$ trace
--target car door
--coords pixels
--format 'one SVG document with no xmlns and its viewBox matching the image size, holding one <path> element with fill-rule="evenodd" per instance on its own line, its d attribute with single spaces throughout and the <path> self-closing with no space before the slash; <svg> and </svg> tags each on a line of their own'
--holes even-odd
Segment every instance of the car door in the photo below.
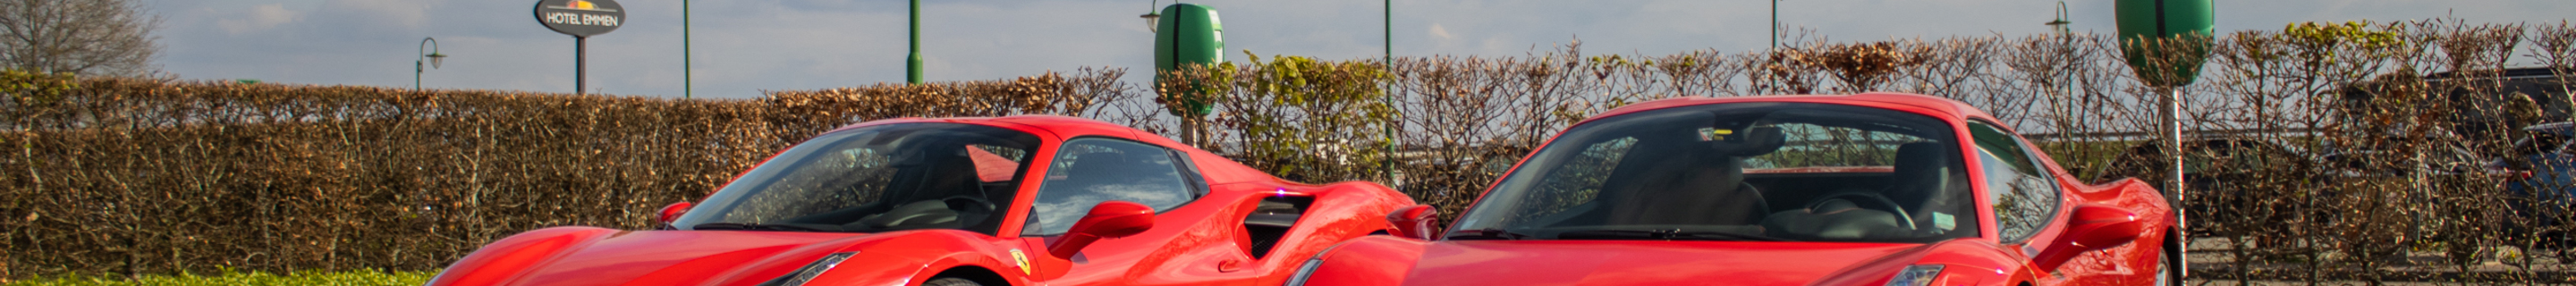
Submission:
<svg viewBox="0 0 2576 286">
<path fill-rule="evenodd" d="M 1243 252 L 1234 243 L 1232 228 L 1214 228 L 1209 220 L 1220 208 L 1206 204 L 1192 204 L 1206 194 L 1206 186 L 1186 160 L 1175 156 L 1172 150 L 1150 144 L 1109 137 L 1084 137 L 1066 141 L 1059 147 L 1032 202 L 1021 235 L 1029 248 L 1041 249 L 1064 233 L 1094 205 L 1109 201 L 1124 201 L 1145 204 L 1158 212 L 1153 228 L 1134 236 L 1100 240 L 1071 258 L 1057 258 L 1040 251 L 1028 253 L 1040 268 L 1063 268 L 1063 275 L 1046 284 L 1053 285 L 1215 285 L 1244 278 L 1219 275 L 1172 275 L 1200 270 L 1217 270 L 1223 261 L 1244 262 Z"/>
<path fill-rule="evenodd" d="M 2004 129 L 1983 121 L 1970 121 L 1968 125 L 1984 188 L 1995 217 L 1999 242 L 2024 261 L 2052 247 L 2051 242 L 2061 235 L 2069 199 L 2042 159 L 2028 143 Z M 2044 284 L 2079 285 L 2114 285 L 2140 278 L 2151 278 L 2152 269 L 2134 269 L 2117 258 L 2123 251 L 2087 251 L 2056 269 L 2035 269 L 2044 276 L 2038 280 Z"/>
</svg>

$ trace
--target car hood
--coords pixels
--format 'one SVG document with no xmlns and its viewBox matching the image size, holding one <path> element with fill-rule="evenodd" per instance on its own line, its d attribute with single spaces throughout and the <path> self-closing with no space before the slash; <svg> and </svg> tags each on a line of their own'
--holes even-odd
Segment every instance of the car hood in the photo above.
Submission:
<svg viewBox="0 0 2576 286">
<path fill-rule="evenodd" d="M 626 231 L 609 234 L 585 244 L 567 249 L 545 261 L 532 265 L 506 284 L 521 285 L 692 285 L 737 284 L 724 281 L 764 281 L 811 261 L 812 257 L 869 237 L 889 234 L 778 232 L 748 231 Z"/>
<path fill-rule="evenodd" d="M 1920 257 L 1923 244 L 1666 241 L 1445 241 L 1428 244 L 1406 279 L 1408 285 L 1609 285 L 1654 284 L 1796 285 L 1808 285 L 1853 270 L 1883 268 L 1862 266 L 1892 264 L 1900 267 Z M 1884 277 L 1870 277 L 1860 281 L 1883 281 Z"/>
</svg>

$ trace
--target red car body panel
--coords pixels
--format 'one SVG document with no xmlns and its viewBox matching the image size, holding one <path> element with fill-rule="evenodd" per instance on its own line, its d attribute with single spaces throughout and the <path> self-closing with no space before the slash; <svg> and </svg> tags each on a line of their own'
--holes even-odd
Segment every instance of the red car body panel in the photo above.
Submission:
<svg viewBox="0 0 2576 286">
<path fill-rule="evenodd" d="M 1304 285 L 1610 285 L 1655 284 L 1771 285 L 1883 285 L 1908 265 L 1937 264 L 1948 267 L 1929 285 L 2147 285 L 2155 281 L 2155 268 L 2168 236 L 2179 235 L 2181 222 L 2161 192 L 2133 178 L 2093 186 L 2071 176 L 2043 152 L 2034 151 L 2061 187 L 2061 205 L 2051 223 L 2023 242 L 2004 244 L 1998 240 L 1993 208 L 1978 207 L 1979 236 L 1925 244 L 1889 244 L 1869 243 L 1588 240 L 1420 240 L 1380 235 L 1353 240 L 1316 257 L 1321 263 Z M 1798 102 L 1861 106 L 1915 113 L 1948 121 L 1961 143 L 1969 141 L 1967 121 L 2002 122 L 1982 111 L 1950 99 L 1910 94 L 1872 93 L 1852 95 L 1736 97 L 1721 98 L 1691 97 L 1651 101 L 1624 106 L 1584 120 L 1580 124 L 1631 113 L 1675 107 L 1754 102 Z M 2067 253 L 2072 258 L 2052 270 L 2036 264 L 2033 258 L 2054 250 L 2062 252 L 2080 248 L 2066 244 L 2070 217 L 2080 206 L 2107 206 L 2131 213 L 2140 235 L 2127 243 L 2105 249 Z M 1749 171 L 1745 173 L 1854 172 L 1885 172 L 1885 168 L 1805 168 Z M 1992 206 L 1984 184 L 1972 184 L 1978 206 Z M 1985 170 L 1972 166 L 1966 169 L 1972 181 L 1982 181 Z M 1960 155 L 1974 152 L 1970 144 L 1960 144 Z"/>
<path fill-rule="evenodd" d="M 530 231 L 498 240 L 457 261 L 426 285 L 753 285 L 787 275 L 831 253 L 856 252 L 851 257 L 815 277 L 808 285 L 918 285 L 936 277 L 962 275 L 981 277 L 1008 285 L 1277 285 L 1305 258 L 1343 241 L 1393 229 L 1383 217 L 1392 210 L 1416 204 L 1409 197 L 1376 183 L 1358 182 L 1312 185 L 1280 179 L 1214 154 L 1131 128 L 1085 119 L 1056 116 L 1016 116 L 993 118 L 903 118 L 867 122 L 834 130 L 900 123 L 941 122 L 994 126 L 1029 133 L 1045 142 L 1033 150 L 1028 174 L 1043 174 L 1061 142 L 1080 137 L 1106 137 L 1130 140 L 1184 152 L 1209 184 L 1209 192 L 1198 199 L 1156 215 L 1153 227 L 1137 235 L 1099 240 L 1069 260 L 1048 255 L 1046 237 L 1020 237 L 1022 223 L 1005 223 L 995 236 L 960 230 L 917 230 L 868 233 L 790 232 L 713 230 L 661 230 L 629 231 L 589 227 L 557 227 Z M 1253 258 L 1244 219 L 1264 197 L 1308 197 L 1314 200 L 1267 257 Z M 1040 184 L 1024 181 L 1004 221 L 1025 221 Z"/>
</svg>

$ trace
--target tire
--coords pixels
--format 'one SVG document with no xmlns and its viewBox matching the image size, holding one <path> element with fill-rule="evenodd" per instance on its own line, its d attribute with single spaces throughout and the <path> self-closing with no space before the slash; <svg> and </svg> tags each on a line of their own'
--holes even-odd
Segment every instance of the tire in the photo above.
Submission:
<svg viewBox="0 0 2576 286">
<path fill-rule="evenodd" d="M 2181 285 L 2185 274 L 2188 270 L 2184 268 L 2182 264 L 2184 259 L 2183 255 L 2185 250 L 2180 242 L 2180 233 L 2169 233 L 2158 257 L 2156 278 L 2153 285 L 2164 286 Z"/>
<path fill-rule="evenodd" d="M 960 278 L 949 277 L 945 278 L 937 278 L 924 283 L 923 286 L 981 286 L 983 285 L 971 280 Z"/>
</svg>

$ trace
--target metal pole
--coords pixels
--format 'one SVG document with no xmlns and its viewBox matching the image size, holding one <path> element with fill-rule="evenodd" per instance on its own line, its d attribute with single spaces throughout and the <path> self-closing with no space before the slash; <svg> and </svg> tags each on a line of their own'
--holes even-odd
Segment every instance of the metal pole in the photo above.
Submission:
<svg viewBox="0 0 2576 286">
<path fill-rule="evenodd" d="M 690 48 L 689 9 L 689 0 L 682 0 L 683 8 L 683 32 L 684 76 L 684 99 L 689 98 L 693 98 L 693 74 Z"/>
<path fill-rule="evenodd" d="M 1778 7 L 1777 3 L 1781 0 L 1771 0 L 1771 13 L 1770 34 L 1771 48 L 1775 50 L 1779 48 L 1779 39 L 1778 35 L 1781 29 L 1778 17 Z"/>
<path fill-rule="evenodd" d="M 2182 111 L 2182 95 L 2180 87 L 2176 86 L 2164 87 L 2165 95 L 2161 107 L 2163 115 L 2162 126 L 2168 139 L 2164 149 L 2171 157 L 2171 165 L 2168 169 L 2165 189 L 2169 190 L 2170 201 L 2178 214 L 2186 208 L 2181 207 L 2185 190 L 2184 166 L 2185 162 L 2182 145 L 2184 141 L 2181 122 L 2183 118 Z"/>
<path fill-rule="evenodd" d="M 1384 0 L 1383 30 L 1384 42 L 1383 48 L 1385 55 L 1383 65 L 1385 79 L 1383 91 L 1382 102 L 1389 109 L 1388 118 L 1382 124 L 1383 138 L 1385 153 L 1381 168 L 1383 173 L 1396 190 L 1402 190 L 1402 182 L 1397 178 L 1393 169 L 1397 147 L 1393 137 L 1396 123 L 1394 110 L 1396 106 L 1393 100 L 1395 93 L 1393 89 L 1394 85 L 1392 46 L 1392 0 Z"/>
<path fill-rule="evenodd" d="M 920 50 L 920 0 L 910 0 L 910 52 L 907 61 L 907 82 L 911 84 L 923 84 L 922 67 L 923 60 Z"/>
<path fill-rule="evenodd" d="M 2067 20 L 2067 15 L 2064 1 L 2059 1 L 2056 19 L 2045 24 L 2057 29 L 2057 37 L 2061 40 L 2060 53 L 2067 63 L 2052 70 L 2061 75 L 2051 80 L 2057 80 L 2055 91 L 2059 94 L 2054 100 L 2053 111 L 2057 116 L 2058 125 L 2062 127 L 2071 126 L 2074 118 L 2072 97 L 2076 95 L 2072 83 L 2072 73 L 2067 71 L 2073 66 L 2071 30 L 2067 28 L 2072 22 Z"/>
<path fill-rule="evenodd" d="M 2172 207 L 2178 223 L 2187 224 L 2187 208 L 2183 204 L 2185 199 L 2184 156 L 2181 146 L 2182 140 L 2181 122 L 2184 118 L 2181 114 L 2183 97 L 2179 86 L 2166 87 L 2166 94 L 2162 108 L 2164 112 L 2164 130 L 2169 139 L 2165 148 L 2172 157 L 2166 184 L 2169 196 L 2169 206 Z M 2190 240 L 2189 232 L 2182 232 L 2177 240 L 2183 249 L 2175 250 L 2176 254 L 2188 252 Z M 2176 263 L 2185 266 L 2181 271 L 2188 275 L 2188 259 Z"/>
<path fill-rule="evenodd" d="M 575 36 L 576 40 L 576 94 L 581 95 L 586 94 L 586 36 Z"/>
</svg>

